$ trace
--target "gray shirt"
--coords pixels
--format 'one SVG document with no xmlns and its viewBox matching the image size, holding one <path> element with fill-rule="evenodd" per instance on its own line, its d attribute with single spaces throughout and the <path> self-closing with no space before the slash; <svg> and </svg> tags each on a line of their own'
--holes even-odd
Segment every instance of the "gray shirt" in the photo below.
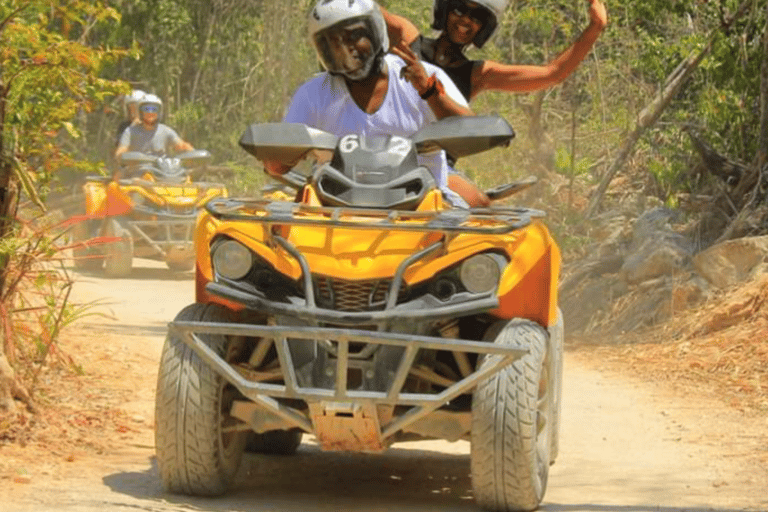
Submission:
<svg viewBox="0 0 768 512">
<path fill-rule="evenodd" d="M 129 151 L 137 151 L 142 153 L 160 156 L 167 156 L 175 146 L 183 140 L 180 137 L 173 129 L 166 125 L 159 123 L 151 130 L 145 129 L 141 124 L 128 127 L 123 132 L 120 138 L 119 147 L 127 146 Z"/>
</svg>

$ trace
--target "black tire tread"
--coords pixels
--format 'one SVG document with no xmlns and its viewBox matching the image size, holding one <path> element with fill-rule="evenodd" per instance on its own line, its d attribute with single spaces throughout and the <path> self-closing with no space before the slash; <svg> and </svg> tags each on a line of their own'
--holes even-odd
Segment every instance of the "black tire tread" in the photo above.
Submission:
<svg viewBox="0 0 768 512">
<path fill-rule="evenodd" d="M 223 385 L 221 377 L 176 336 L 169 334 L 163 349 L 159 371 L 156 400 L 156 451 L 162 486 L 166 491 L 191 495 L 212 496 L 224 494 L 239 465 L 242 448 L 229 461 L 224 451 L 219 434 L 221 389 Z M 192 304 L 181 311 L 175 319 L 214 322 L 229 320 L 229 311 L 217 305 Z M 224 336 L 209 336 L 205 339 L 218 354 L 223 355 L 225 348 Z"/>
<path fill-rule="evenodd" d="M 122 237 L 121 241 L 113 241 L 105 245 L 104 272 L 106 276 L 114 278 L 126 277 L 131 273 L 133 254 L 133 240 L 129 232 L 120 226 L 117 220 L 109 219 L 106 231 L 106 236 L 111 237 Z"/>
<path fill-rule="evenodd" d="M 103 265 L 103 261 L 99 253 L 98 249 L 91 247 L 81 247 L 72 248 L 73 258 L 73 264 L 76 269 L 81 270 L 92 271 L 99 270 Z M 73 226 L 71 230 L 71 235 L 72 243 L 84 242 L 91 238 L 89 231 L 91 221 L 81 221 Z"/>
<path fill-rule="evenodd" d="M 547 337 L 546 331 L 534 322 L 514 319 L 499 335 L 495 343 L 512 343 L 521 342 L 530 348 L 530 352 L 503 370 L 478 385 L 473 395 L 471 443 L 471 473 L 475 499 L 485 510 L 498 511 L 536 510 L 543 496 L 547 480 L 538 486 L 535 457 L 536 449 L 536 416 L 538 393 L 538 382 L 545 356 Z"/>
</svg>

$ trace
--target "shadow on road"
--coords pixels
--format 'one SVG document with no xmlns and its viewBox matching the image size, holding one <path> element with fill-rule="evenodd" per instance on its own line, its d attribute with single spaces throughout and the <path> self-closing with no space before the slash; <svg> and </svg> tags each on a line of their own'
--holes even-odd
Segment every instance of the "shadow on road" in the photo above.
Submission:
<svg viewBox="0 0 768 512">
<path fill-rule="evenodd" d="M 106 334 L 112 334 L 128 338 L 136 336 L 152 336 L 164 338 L 167 334 L 168 330 L 168 324 L 173 318 L 169 318 L 167 322 L 148 322 L 142 325 L 129 324 L 125 323 L 102 323 L 83 321 L 78 325 L 84 328 L 90 328 L 98 330 L 98 332 Z"/>
<path fill-rule="evenodd" d="M 196 510 L 241 512 L 268 511 L 326 512 L 330 511 L 415 512 L 456 512 L 480 510 L 473 499 L 469 474 L 469 457 L 465 454 L 449 454 L 430 451 L 392 448 L 383 454 L 324 453 L 315 445 L 303 444 L 296 455 L 287 457 L 246 454 L 233 487 L 224 497 L 203 498 L 166 494 L 160 488 L 158 471 L 154 457 L 147 471 L 119 473 L 106 476 L 103 481 L 114 492 L 155 503 L 152 510 Z M 546 500 L 539 511 L 545 512 L 740 512 L 735 509 L 705 507 L 644 505 L 621 505 L 590 503 L 553 503 Z"/>
<path fill-rule="evenodd" d="M 605 505 L 586 503 L 579 504 L 548 504 L 539 508 L 539 511 L 554 512 L 744 512 L 745 509 L 734 509 L 714 508 L 705 506 L 701 507 L 691 507 L 687 506 L 675 507 L 652 505 Z"/>
<path fill-rule="evenodd" d="M 160 488 L 156 461 L 152 459 L 152 467 L 141 473 L 131 472 L 107 475 L 103 482 L 115 492 L 143 500 L 161 501 L 186 510 L 235 511 L 271 510 L 307 512 L 349 510 L 382 511 L 476 511 L 477 507 L 473 501 L 469 476 L 469 457 L 463 454 L 448 454 L 423 450 L 391 449 L 383 454 L 374 455 L 351 453 L 324 453 L 315 445 L 303 444 L 295 456 L 273 456 L 246 454 L 232 489 L 221 498 L 201 498 L 164 494 Z"/>
<path fill-rule="evenodd" d="M 187 281 L 194 279 L 194 271 L 173 271 L 164 267 L 134 267 L 129 275 L 123 278 L 116 278 L 112 279 L 108 277 L 101 271 L 96 271 L 78 270 L 70 269 L 86 277 L 99 278 L 107 279 L 113 281 L 119 281 L 120 279 L 141 280 Z"/>
</svg>

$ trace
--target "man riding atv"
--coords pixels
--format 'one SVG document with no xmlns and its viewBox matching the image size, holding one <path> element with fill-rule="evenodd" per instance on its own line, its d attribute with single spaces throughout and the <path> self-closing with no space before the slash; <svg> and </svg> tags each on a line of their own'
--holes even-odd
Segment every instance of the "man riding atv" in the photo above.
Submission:
<svg viewBox="0 0 768 512">
<path fill-rule="evenodd" d="M 176 131 L 164 124 L 158 122 L 162 112 L 162 101 L 157 95 L 147 94 L 140 99 L 138 106 L 140 123 L 128 127 L 122 133 L 119 144 L 115 152 L 115 159 L 119 162 L 120 156 L 129 150 L 159 156 L 169 155 L 172 151 L 181 152 L 194 150 L 193 146 L 181 138 Z"/>
</svg>

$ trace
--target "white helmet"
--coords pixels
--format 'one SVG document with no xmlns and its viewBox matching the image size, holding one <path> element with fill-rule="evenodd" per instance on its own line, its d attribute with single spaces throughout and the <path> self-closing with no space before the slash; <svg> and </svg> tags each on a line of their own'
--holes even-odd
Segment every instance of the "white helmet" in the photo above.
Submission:
<svg viewBox="0 0 768 512">
<path fill-rule="evenodd" d="M 157 111 L 158 119 L 162 116 L 162 100 L 157 96 L 153 94 L 144 94 L 138 104 L 139 113 L 145 105 L 154 105 L 157 107 Z"/>
<path fill-rule="evenodd" d="M 379 6 L 372 0 L 320 0 L 310 12 L 308 22 L 309 36 L 322 64 L 329 73 L 344 75 L 351 80 L 360 80 L 370 76 L 371 72 L 378 71 L 383 56 L 389 49 L 389 42 L 386 25 Z M 367 55 L 359 55 L 355 50 L 351 54 L 341 38 L 354 37 L 361 34 L 370 40 L 373 50 Z M 362 65 L 355 64 L 364 59 Z"/>
<path fill-rule="evenodd" d="M 145 92 L 141 90 L 136 89 L 132 90 L 130 94 L 122 96 L 122 101 L 124 113 L 126 117 L 130 116 L 129 106 L 137 104 L 140 99 L 144 96 Z"/>
<path fill-rule="evenodd" d="M 508 5 L 508 0 L 468 0 L 484 8 L 488 11 L 488 18 L 474 38 L 473 43 L 477 48 L 481 48 L 495 31 L 502 16 Z M 465 0 L 434 0 L 433 9 L 433 19 L 432 28 L 441 31 L 445 30 L 448 13 L 454 9 L 458 5 L 465 3 Z"/>
<path fill-rule="evenodd" d="M 146 93 L 144 91 L 137 89 L 133 89 L 135 90 L 132 90 L 131 94 L 126 97 L 126 102 L 127 104 L 131 104 L 138 103 L 141 99 Z"/>
</svg>

